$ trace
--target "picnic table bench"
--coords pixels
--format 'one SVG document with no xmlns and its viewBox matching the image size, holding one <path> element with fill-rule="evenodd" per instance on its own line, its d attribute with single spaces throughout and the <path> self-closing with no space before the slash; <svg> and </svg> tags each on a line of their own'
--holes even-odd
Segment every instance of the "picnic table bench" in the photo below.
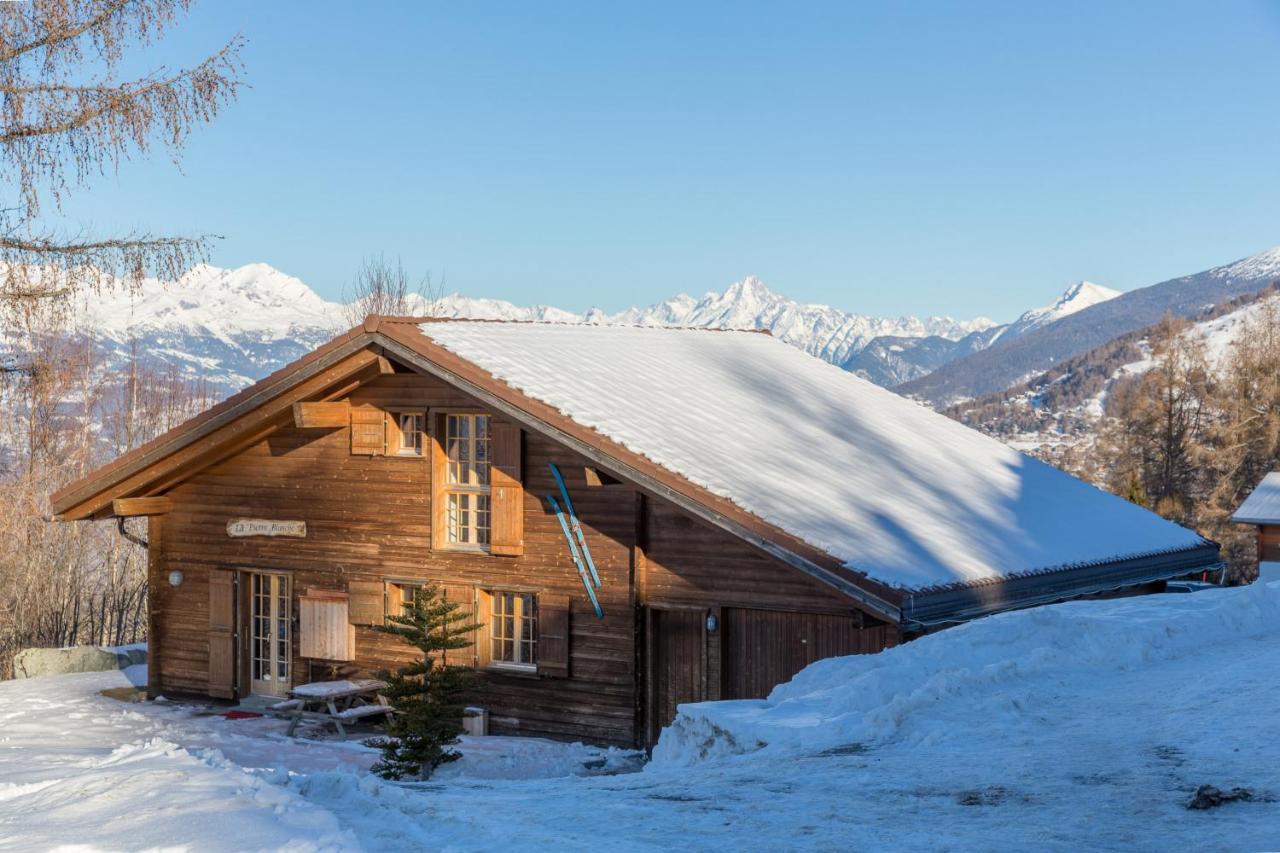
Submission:
<svg viewBox="0 0 1280 853">
<path fill-rule="evenodd" d="M 315 682 L 297 686 L 290 691 L 290 698 L 270 706 L 272 710 L 291 721 L 286 735 L 292 737 L 303 721 L 332 724 L 340 735 L 345 736 L 344 723 L 350 724 L 366 718 L 377 716 L 388 718 L 395 713 L 380 692 L 389 686 L 384 682 L 373 679 L 356 679 L 326 682 Z"/>
</svg>

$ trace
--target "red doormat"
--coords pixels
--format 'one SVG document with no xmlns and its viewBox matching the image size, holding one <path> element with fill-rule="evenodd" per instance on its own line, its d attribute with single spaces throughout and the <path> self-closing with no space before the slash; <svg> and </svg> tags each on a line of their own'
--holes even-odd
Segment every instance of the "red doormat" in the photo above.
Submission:
<svg viewBox="0 0 1280 853">
<path fill-rule="evenodd" d="M 223 716 L 230 720 L 235 720 L 255 718 L 264 716 L 261 713 L 237 710 L 232 710 L 224 713 Z"/>
</svg>

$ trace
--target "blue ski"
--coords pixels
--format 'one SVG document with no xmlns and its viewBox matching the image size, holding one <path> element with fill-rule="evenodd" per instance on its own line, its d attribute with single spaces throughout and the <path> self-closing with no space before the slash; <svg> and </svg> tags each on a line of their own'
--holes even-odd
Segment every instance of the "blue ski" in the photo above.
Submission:
<svg viewBox="0 0 1280 853">
<path fill-rule="evenodd" d="M 550 469 L 557 483 L 572 530 L 596 588 L 600 588 L 601 582 L 570 497 L 565 483 L 561 473 L 554 462 L 548 462 Z"/>
<path fill-rule="evenodd" d="M 587 594 L 591 602 L 597 618 L 603 618 L 604 612 L 598 600 L 576 543 L 565 515 L 555 497 L 547 495 L 546 499 L 559 520 L 560 525 L 568 543 L 571 555 Z"/>
</svg>

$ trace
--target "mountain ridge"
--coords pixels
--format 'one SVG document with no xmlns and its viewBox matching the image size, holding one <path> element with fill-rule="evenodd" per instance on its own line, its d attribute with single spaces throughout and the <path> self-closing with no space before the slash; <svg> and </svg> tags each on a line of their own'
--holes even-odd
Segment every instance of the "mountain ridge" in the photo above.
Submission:
<svg viewBox="0 0 1280 853">
<path fill-rule="evenodd" d="M 76 314 L 80 331 L 94 336 L 110 361 L 122 361 L 135 349 L 191 378 L 198 378 L 228 392 L 237 390 L 315 347 L 357 322 L 351 306 L 324 299 L 301 280 L 263 262 L 229 269 L 200 264 L 172 284 L 147 279 L 135 292 L 117 286 L 83 302 Z M 1012 323 L 1000 325 L 983 316 L 964 321 L 945 316 L 884 318 L 847 311 L 829 305 L 800 303 L 768 288 L 759 278 L 751 276 L 698 298 L 682 293 L 654 303 L 609 313 L 595 307 L 579 314 L 548 305 L 519 306 L 504 300 L 450 294 L 433 300 L 411 297 L 410 313 L 434 316 L 578 323 L 615 323 L 764 329 L 811 354 L 886 386 L 917 378 L 957 358 L 983 350 L 996 341 L 1042 325 L 1115 292 L 1087 283 L 1075 283 L 1052 304 L 1025 312 Z"/>
<path fill-rule="evenodd" d="M 78 307 L 74 330 L 95 337 L 110 359 L 121 360 L 136 346 L 156 361 L 176 366 L 183 375 L 203 378 L 228 391 L 235 391 L 311 349 L 354 323 L 352 306 L 325 300 L 301 280 L 264 263 L 229 269 L 200 264 L 172 284 L 147 279 L 136 291 L 118 287 L 84 300 Z M 996 326 L 990 319 L 957 320 L 945 317 L 887 319 L 845 311 L 830 306 L 801 304 L 772 291 L 756 277 L 748 277 L 720 291 L 708 291 L 700 300 L 683 293 L 647 306 L 637 306 L 612 314 L 596 308 L 578 314 L 548 305 L 518 306 L 508 301 L 451 294 L 432 301 L 416 295 L 410 298 L 410 313 L 436 316 L 576 323 L 617 323 L 765 329 L 814 355 L 837 364 L 878 336 L 889 334 L 907 338 L 933 336 L 952 341 Z"/>
<path fill-rule="evenodd" d="M 991 347 L 954 359 L 930 373 L 894 387 L 899 392 L 939 407 L 1010 388 L 1044 372 L 1063 361 L 1080 355 L 1120 336 L 1151 325 L 1166 313 L 1191 318 L 1205 308 L 1257 290 L 1280 278 L 1280 247 L 1275 247 L 1228 264 L 1132 290 L 1006 340 L 998 340 Z"/>
</svg>

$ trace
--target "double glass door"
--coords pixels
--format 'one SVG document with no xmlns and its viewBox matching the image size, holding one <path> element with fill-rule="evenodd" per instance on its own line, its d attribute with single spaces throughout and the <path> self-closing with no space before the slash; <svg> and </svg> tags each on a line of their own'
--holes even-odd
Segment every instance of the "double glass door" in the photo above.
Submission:
<svg viewBox="0 0 1280 853">
<path fill-rule="evenodd" d="M 250 578 L 250 652 L 251 692 L 258 695 L 283 696 L 287 694 L 290 684 L 290 653 L 291 649 L 289 579 L 287 575 L 251 573 Z"/>
</svg>

